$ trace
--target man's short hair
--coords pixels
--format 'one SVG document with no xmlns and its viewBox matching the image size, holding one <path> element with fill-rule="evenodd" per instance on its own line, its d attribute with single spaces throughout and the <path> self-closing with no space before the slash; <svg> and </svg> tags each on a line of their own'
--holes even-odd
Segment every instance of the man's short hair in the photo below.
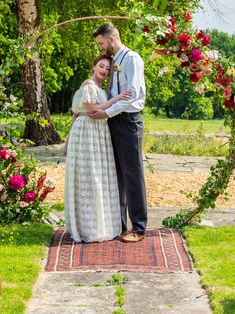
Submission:
<svg viewBox="0 0 235 314">
<path fill-rule="evenodd" d="M 92 35 L 96 38 L 97 36 L 102 35 L 102 36 L 113 35 L 117 37 L 118 39 L 119 37 L 119 33 L 117 29 L 111 22 L 106 22 L 108 23 L 105 23 L 95 30 Z"/>
</svg>

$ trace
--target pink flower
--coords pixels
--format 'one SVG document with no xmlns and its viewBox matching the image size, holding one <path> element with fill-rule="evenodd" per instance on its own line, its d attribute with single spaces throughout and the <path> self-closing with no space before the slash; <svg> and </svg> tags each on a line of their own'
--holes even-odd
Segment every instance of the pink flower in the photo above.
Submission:
<svg viewBox="0 0 235 314">
<path fill-rule="evenodd" d="M 14 176 L 10 177 L 9 182 L 8 180 L 9 185 L 13 190 L 17 190 L 22 189 L 25 185 L 26 183 L 24 177 L 23 177 L 19 175 L 12 175 Z"/>
<path fill-rule="evenodd" d="M 194 72 L 190 74 L 191 81 L 195 83 L 201 80 L 203 76 L 204 75 L 200 72 Z"/>
<path fill-rule="evenodd" d="M 184 33 L 180 35 L 178 39 L 179 39 L 179 42 L 183 44 L 188 46 L 189 44 L 190 46 L 191 41 L 191 37 L 188 35 Z"/>
<path fill-rule="evenodd" d="M 228 100 L 230 99 L 232 92 L 231 88 L 225 88 L 224 93 L 224 98 Z"/>
<path fill-rule="evenodd" d="M 205 35 L 204 35 L 202 39 L 202 44 L 203 46 L 207 46 L 211 43 L 210 42 L 211 39 L 209 34 Z"/>
<path fill-rule="evenodd" d="M 191 19 L 191 14 L 189 12 L 185 12 L 184 15 L 186 22 L 189 22 Z"/>
<path fill-rule="evenodd" d="M 201 53 L 199 49 L 193 49 L 190 54 L 189 57 L 192 62 L 196 62 L 200 61 L 201 57 Z"/>
<path fill-rule="evenodd" d="M 199 70 L 199 66 L 197 64 L 191 63 L 189 67 L 191 71 L 193 71 L 194 72 Z"/>
<path fill-rule="evenodd" d="M 8 194 L 6 192 L 2 194 L 0 199 L 1 199 L 2 202 L 6 201 L 6 200 L 8 196 Z"/>
<path fill-rule="evenodd" d="M 36 197 L 36 193 L 33 191 L 29 192 L 26 192 L 25 195 L 25 200 L 27 203 L 34 202 Z"/>
<path fill-rule="evenodd" d="M 173 26 L 177 21 L 175 18 L 171 17 L 170 19 L 169 17 L 169 20 Z"/>
<path fill-rule="evenodd" d="M 197 86 L 195 89 L 199 94 L 203 94 L 205 89 L 205 85 L 203 83 L 201 86 Z"/>
</svg>

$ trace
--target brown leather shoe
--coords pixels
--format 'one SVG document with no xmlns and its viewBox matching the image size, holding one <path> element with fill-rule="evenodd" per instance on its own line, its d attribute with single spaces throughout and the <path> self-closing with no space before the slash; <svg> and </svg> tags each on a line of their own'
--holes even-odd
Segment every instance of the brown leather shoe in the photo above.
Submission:
<svg viewBox="0 0 235 314">
<path fill-rule="evenodd" d="M 122 237 L 128 235 L 130 233 L 127 231 L 122 231 L 120 235 Z"/>
<path fill-rule="evenodd" d="M 122 241 L 126 243 L 134 243 L 144 239 L 144 235 L 139 234 L 135 233 L 131 233 L 127 234 L 128 235 L 122 237 Z"/>
</svg>

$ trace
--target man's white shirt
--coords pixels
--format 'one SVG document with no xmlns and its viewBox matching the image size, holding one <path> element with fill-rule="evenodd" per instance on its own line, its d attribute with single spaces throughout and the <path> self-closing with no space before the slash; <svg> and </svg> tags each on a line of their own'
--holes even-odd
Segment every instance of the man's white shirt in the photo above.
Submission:
<svg viewBox="0 0 235 314">
<path fill-rule="evenodd" d="M 127 100 L 121 100 L 112 105 L 111 107 L 105 110 L 109 118 L 113 117 L 122 112 L 137 112 L 141 111 L 144 107 L 144 103 L 146 95 L 146 90 L 144 76 L 144 63 L 139 54 L 131 50 L 124 56 L 128 48 L 123 45 L 118 51 L 113 58 L 115 64 L 119 65 L 121 61 L 121 64 L 119 70 L 119 74 L 120 92 L 129 91 L 131 92 L 131 97 Z M 113 80 L 111 90 L 111 97 L 118 95 L 118 86 L 117 71 L 114 71 L 113 76 Z M 121 60 L 124 55 L 123 61 Z M 118 66 L 115 67 L 118 68 Z"/>
</svg>

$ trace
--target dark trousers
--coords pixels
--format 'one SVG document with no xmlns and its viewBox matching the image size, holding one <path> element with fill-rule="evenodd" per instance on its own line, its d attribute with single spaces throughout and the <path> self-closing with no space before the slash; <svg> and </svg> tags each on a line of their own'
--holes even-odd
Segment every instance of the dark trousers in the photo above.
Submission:
<svg viewBox="0 0 235 314">
<path fill-rule="evenodd" d="M 114 151 L 117 172 L 120 200 L 122 220 L 122 231 L 127 231 L 127 208 L 132 225 L 132 232 L 140 234 L 144 234 L 146 229 L 147 219 L 146 192 L 144 178 L 144 172 L 142 154 L 142 144 L 143 126 L 141 114 L 137 112 L 138 113 L 122 113 L 112 118 L 108 118 L 108 122 L 111 134 Z"/>
</svg>

